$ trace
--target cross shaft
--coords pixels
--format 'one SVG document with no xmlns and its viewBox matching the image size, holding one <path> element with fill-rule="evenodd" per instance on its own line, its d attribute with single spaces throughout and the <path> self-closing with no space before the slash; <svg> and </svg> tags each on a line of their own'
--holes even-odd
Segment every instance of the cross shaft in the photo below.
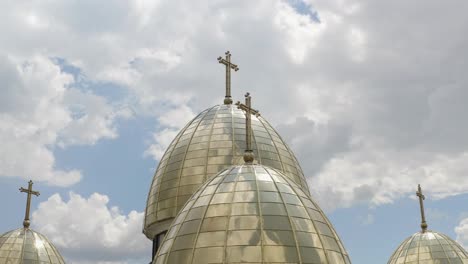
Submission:
<svg viewBox="0 0 468 264">
<path fill-rule="evenodd" d="M 232 63 L 231 60 L 231 55 L 229 51 L 225 52 L 226 58 L 218 57 L 218 61 L 220 64 L 224 64 L 226 69 L 226 95 L 224 100 L 224 104 L 232 104 L 231 91 L 231 69 L 238 71 L 239 69 L 237 65 Z"/>
<path fill-rule="evenodd" d="M 34 191 L 32 188 L 33 182 L 30 180 L 28 183 L 28 189 L 26 189 L 22 187 L 19 188 L 20 192 L 28 193 L 27 194 L 27 200 L 25 216 L 23 223 L 24 228 L 29 228 L 30 224 L 30 220 L 29 217 L 30 213 L 30 209 L 31 199 L 32 195 L 38 196 L 41 194 L 37 191 Z"/>
<path fill-rule="evenodd" d="M 428 226 L 426 222 L 424 210 L 424 205 L 423 201 L 425 200 L 425 196 L 423 195 L 422 190 L 420 184 L 418 184 L 418 190 L 416 193 L 419 199 L 421 216 L 422 221 L 421 224 L 422 232 L 424 232 L 426 231 Z"/>
<path fill-rule="evenodd" d="M 246 148 L 244 156 L 244 161 L 249 164 L 253 162 L 254 158 L 253 151 L 251 147 L 251 116 L 252 114 L 258 117 L 260 115 L 259 111 L 252 108 L 251 105 L 251 97 L 249 93 L 245 93 L 245 104 L 238 102 L 236 104 L 238 108 L 246 112 L 245 114 L 246 116 Z"/>
</svg>

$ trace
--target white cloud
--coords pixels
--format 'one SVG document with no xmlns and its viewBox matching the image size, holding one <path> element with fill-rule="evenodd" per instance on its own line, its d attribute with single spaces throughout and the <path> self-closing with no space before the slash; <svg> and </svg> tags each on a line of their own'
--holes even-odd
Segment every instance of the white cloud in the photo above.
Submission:
<svg viewBox="0 0 468 264">
<path fill-rule="evenodd" d="M 185 105 L 183 105 L 173 109 L 169 110 L 163 114 L 159 117 L 159 122 L 161 125 L 173 128 L 177 128 L 179 129 L 186 125 L 195 115 L 191 109 Z"/>
<path fill-rule="evenodd" d="M 456 239 L 457 242 L 461 244 L 464 248 L 468 248 L 468 218 L 464 218 L 466 219 L 462 219 L 457 227 L 455 227 L 455 232 L 457 236 Z"/>
<path fill-rule="evenodd" d="M 277 6 L 275 11 L 274 24 L 277 28 L 282 36 L 276 40 L 280 41 L 284 41 L 284 46 L 286 49 L 290 58 L 294 63 L 303 64 L 305 59 L 307 58 L 307 52 L 315 47 L 320 39 L 320 34 L 326 29 L 327 25 L 321 25 L 312 20 L 314 19 L 308 15 L 297 13 L 291 6 L 284 2 L 277 2 Z"/>
<path fill-rule="evenodd" d="M 73 117 L 73 122 L 70 122 L 60 133 L 62 139 L 60 143 L 62 145 L 94 144 L 101 138 L 113 139 L 118 136 L 117 130 L 114 123 L 116 118 L 128 118 L 132 116 L 132 114 L 129 110 L 125 108 L 118 110 L 113 106 L 108 103 L 104 97 L 95 95 L 90 92 L 82 92 L 76 89 L 68 89 L 65 97 L 64 102 Z"/>
<path fill-rule="evenodd" d="M 82 176 L 79 170 L 74 169 L 66 171 L 56 167 L 53 150 L 54 146 L 61 146 L 83 144 L 93 144 L 103 138 L 115 138 L 117 134 L 114 124 L 116 117 L 124 116 L 123 111 L 117 111 L 105 101 L 102 97 L 72 88 L 75 79 L 69 74 L 62 72 L 59 66 L 53 63 L 50 59 L 38 55 L 26 60 L 9 57 L 3 57 L 0 67 L 0 82 L 2 89 L 2 95 L 0 99 L 0 140 L 2 144 L 0 151 L 0 176 L 12 177 L 14 176 L 46 182 L 53 185 L 68 186 L 80 181 Z"/>
<path fill-rule="evenodd" d="M 288 6 L 287 1 L 223 2 L 133 1 L 113 3 L 91 1 L 34 3 L 29 5 L 10 3 L 0 11 L 5 22 L 1 26 L 0 47 L 8 53 L 26 57 L 39 53 L 47 57 L 63 58 L 77 65 L 90 80 L 107 81 L 127 86 L 136 115 L 150 115 L 162 123 L 154 133 L 154 141 L 146 153 L 158 158 L 184 120 L 180 117 L 188 113 L 195 113 L 222 101 L 224 89 L 224 71 L 215 60 L 228 48 L 241 69 L 233 75 L 233 97 L 238 101 L 247 90 L 253 94 L 255 105 L 270 122 L 285 131 L 284 136 L 290 142 L 310 180 L 312 188 L 321 198 L 335 205 L 351 206 L 356 203 L 384 204 L 412 193 L 417 183 L 423 180 L 431 196 L 441 198 L 451 193 L 468 193 L 468 184 L 464 179 L 466 168 L 462 161 L 468 150 L 468 124 L 464 114 L 468 111 L 466 102 L 468 79 L 465 73 L 467 67 L 465 43 L 467 23 L 464 5 L 422 1 L 410 2 L 400 0 L 387 2 L 326 0 L 307 1 L 317 14 L 318 21 Z M 113 138 L 117 132 L 113 126 L 94 118 L 96 124 L 106 126 L 102 131 L 104 137 Z M 97 138 L 93 133 L 71 139 L 92 144 Z M 106 108 L 100 108 L 102 114 L 112 120 Z M 445 180 L 449 184 L 438 186 L 436 180 Z M 172 126 L 170 117 L 176 117 Z"/>
<path fill-rule="evenodd" d="M 153 141 L 154 141 L 147 149 L 144 154 L 146 156 L 151 156 L 156 160 L 160 160 L 164 154 L 166 150 L 169 145 L 173 140 L 178 133 L 178 130 L 170 128 L 166 128 L 153 134 Z"/>
<path fill-rule="evenodd" d="M 71 120 L 69 113 L 62 103 L 67 88 L 73 81 L 72 76 L 60 72 L 59 68 L 43 57 L 35 57 L 34 59 L 23 63 L 16 63 L 9 58 L 4 58 L 0 64 L 0 71 L 2 87 L 2 97 L 0 97 L 0 140 L 2 144 L 0 151 L 0 176 L 19 176 L 35 180 L 46 181 L 55 185 L 68 185 L 78 182 L 81 178 L 80 172 L 76 170 L 64 171 L 55 168 L 55 157 L 48 146 L 53 145 L 57 140 L 59 131 L 63 129 Z"/>
<path fill-rule="evenodd" d="M 117 207 L 108 206 L 109 198 L 105 195 L 94 193 L 88 198 L 70 192 L 68 201 L 63 200 L 59 194 L 52 195 L 47 201 L 40 203 L 37 210 L 33 213 L 32 220 L 35 229 L 44 234 L 58 247 L 64 257 L 72 263 L 143 263 L 147 263 L 150 257 L 151 244 L 141 232 L 143 213 L 134 211 L 125 214 Z"/>
<path fill-rule="evenodd" d="M 163 114 L 159 117 L 158 122 L 164 129 L 158 131 L 153 134 L 153 141 L 145 152 L 145 156 L 152 156 L 156 160 L 160 160 L 168 147 L 178 133 L 181 128 L 187 124 L 194 116 L 192 109 L 185 105 L 180 106 L 170 110 Z"/>
</svg>

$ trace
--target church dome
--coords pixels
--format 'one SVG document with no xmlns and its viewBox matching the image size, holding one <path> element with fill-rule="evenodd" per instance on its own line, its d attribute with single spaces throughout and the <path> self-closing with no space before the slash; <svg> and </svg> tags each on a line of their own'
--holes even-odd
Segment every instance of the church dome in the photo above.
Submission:
<svg viewBox="0 0 468 264">
<path fill-rule="evenodd" d="M 464 263 L 468 263 L 468 252 L 456 242 L 447 236 L 443 234 L 432 231 L 417 232 L 404 241 L 393 254 L 387 264 L 402 264 L 409 263 L 416 264 L 455 263 L 461 264 Z"/>
<path fill-rule="evenodd" d="M 64 260 L 55 247 L 45 236 L 28 228 L 20 228 L 0 235 L 0 263 L 37 263 L 46 264 L 50 263 L 59 264 L 65 264 Z"/>
<path fill-rule="evenodd" d="M 232 104 L 225 104 L 212 107 L 202 112 L 183 128 L 170 145 L 161 160 L 155 173 L 148 197 L 143 231 L 149 239 L 153 239 L 157 234 L 167 230 L 173 219 L 188 199 L 206 180 L 220 171 L 232 165 L 243 164 L 242 158 L 246 144 L 245 113 Z M 287 177 L 299 185 L 305 193 L 309 193 L 306 181 L 301 168 L 294 154 L 269 123 L 261 116 L 252 115 L 252 132 L 253 149 L 257 163 L 269 166 L 282 172 Z"/>
<path fill-rule="evenodd" d="M 387 264 L 449 264 L 453 263 L 462 264 L 468 263 L 468 254 L 466 250 L 446 235 L 432 231 L 427 230 L 428 226 L 425 215 L 424 206 L 425 195 L 423 194 L 421 186 L 418 183 L 418 188 L 416 194 L 419 200 L 421 219 L 421 231 L 412 235 L 403 242 L 392 255 Z"/>
<path fill-rule="evenodd" d="M 240 165 L 226 169 L 210 179 L 192 196 L 179 213 L 172 224 L 153 262 L 155 264 L 176 263 L 180 264 L 221 263 L 293 263 L 349 264 L 350 260 L 339 238 L 331 224 L 319 207 L 302 188 L 279 171 L 262 165 Z"/>
</svg>

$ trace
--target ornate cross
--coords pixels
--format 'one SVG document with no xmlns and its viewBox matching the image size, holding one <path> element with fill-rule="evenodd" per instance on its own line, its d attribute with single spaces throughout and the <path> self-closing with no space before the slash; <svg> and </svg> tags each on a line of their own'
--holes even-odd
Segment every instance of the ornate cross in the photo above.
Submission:
<svg viewBox="0 0 468 264">
<path fill-rule="evenodd" d="M 237 65 L 232 63 L 231 62 L 231 55 L 229 51 L 225 52 L 226 58 L 218 57 L 218 62 L 225 65 L 226 71 L 226 95 L 224 100 L 224 104 L 232 104 L 231 93 L 231 69 L 238 71 L 239 69 Z"/>
<path fill-rule="evenodd" d="M 421 224 L 422 232 L 424 232 L 426 231 L 428 226 L 425 219 L 424 208 L 423 200 L 425 200 L 425 196 L 423 195 L 422 190 L 420 186 L 420 184 L 418 184 L 418 190 L 416 193 L 416 194 L 419 198 L 420 208 L 422 221 Z"/>
<path fill-rule="evenodd" d="M 26 189 L 22 187 L 18 190 L 20 190 L 20 192 L 24 192 L 27 193 L 27 201 L 25 217 L 23 224 L 24 228 L 29 228 L 30 224 L 29 216 L 30 212 L 31 196 L 32 195 L 40 196 L 39 195 L 41 194 L 37 191 L 33 191 L 32 188 L 33 182 L 30 180 L 29 182 L 28 189 Z"/>
<path fill-rule="evenodd" d="M 245 104 L 240 104 L 242 103 L 238 102 L 236 104 L 238 108 L 246 112 L 246 148 L 244 156 L 244 161 L 249 164 L 253 163 L 254 157 L 253 152 L 251 146 L 251 114 L 253 114 L 257 116 L 258 117 L 260 115 L 258 110 L 252 109 L 251 106 L 251 97 L 249 93 L 245 93 Z"/>
</svg>

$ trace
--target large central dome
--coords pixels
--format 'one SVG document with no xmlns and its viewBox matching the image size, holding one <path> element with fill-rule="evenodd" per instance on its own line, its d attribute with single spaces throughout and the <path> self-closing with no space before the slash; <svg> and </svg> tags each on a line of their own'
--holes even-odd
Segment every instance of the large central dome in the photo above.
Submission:
<svg viewBox="0 0 468 264">
<path fill-rule="evenodd" d="M 154 264 L 237 263 L 270 263 L 351 264 L 349 257 L 333 227 L 317 204 L 296 184 L 278 171 L 261 165 L 242 165 L 231 167 L 208 180 L 188 201 L 173 222 L 153 262 Z"/>
<path fill-rule="evenodd" d="M 185 126 L 175 138 L 160 161 L 159 165 L 155 173 L 151 187 L 148 195 L 144 226 L 144 232 L 149 239 L 154 239 L 157 234 L 167 230 L 173 219 L 188 199 L 206 180 L 220 171 L 232 165 L 243 164 L 243 155 L 246 143 L 245 120 L 245 113 L 234 105 L 228 104 L 212 107 L 202 112 Z M 252 134 L 253 150 L 258 163 L 274 168 L 284 173 L 284 175 L 300 186 L 305 192 L 309 193 L 306 180 L 294 154 L 268 122 L 262 117 L 252 116 Z"/>
</svg>

